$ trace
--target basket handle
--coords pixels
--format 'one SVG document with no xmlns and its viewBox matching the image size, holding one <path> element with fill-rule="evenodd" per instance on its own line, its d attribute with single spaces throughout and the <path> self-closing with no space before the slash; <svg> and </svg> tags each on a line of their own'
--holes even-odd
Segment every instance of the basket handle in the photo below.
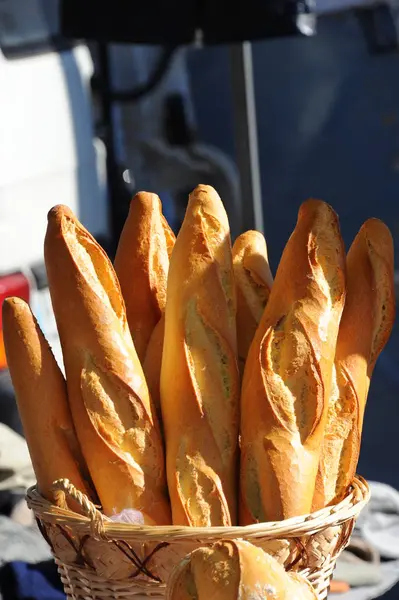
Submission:
<svg viewBox="0 0 399 600">
<path fill-rule="evenodd" d="M 101 513 L 86 495 L 79 490 L 67 479 L 59 479 L 54 482 L 52 488 L 54 492 L 56 502 L 60 507 L 64 503 L 61 494 L 71 500 L 77 503 L 82 510 L 83 515 L 90 519 L 94 537 L 105 538 L 104 521 L 111 521 Z"/>
</svg>

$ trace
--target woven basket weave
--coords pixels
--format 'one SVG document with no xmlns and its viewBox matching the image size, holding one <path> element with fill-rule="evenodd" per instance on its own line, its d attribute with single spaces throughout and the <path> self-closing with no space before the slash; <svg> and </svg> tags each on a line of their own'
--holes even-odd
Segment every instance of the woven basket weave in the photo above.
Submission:
<svg viewBox="0 0 399 600">
<path fill-rule="evenodd" d="M 369 489 L 365 480 L 357 476 L 346 498 L 338 504 L 311 514 L 278 522 L 258 524 L 245 527 L 226 527 L 196 528 L 172 526 L 137 526 L 129 524 L 112 522 L 102 515 L 90 501 L 66 480 L 55 482 L 55 488 L 78 502 L 82 509 L 83 515 L 56 506 L 41 497 L 35 487 L 27 491 L 27 503 L 34 512 L 41 531 L 51 548 L 56 561 L 68 600 L 126 600 L 134 598 L 146 598 L 163 599 L 168 578 L 175 565 L 188 553 L 199 546 L 226 539 L 244 539 L 262 548 L 272 555 L 289 570 L 295 570 L 306 576 L 314 586 L 320 600 L 324 600 L 327 596 L 330 581 L 337 557 L 348 543 L 356 518 L 369 499 Z"/>
</svg>

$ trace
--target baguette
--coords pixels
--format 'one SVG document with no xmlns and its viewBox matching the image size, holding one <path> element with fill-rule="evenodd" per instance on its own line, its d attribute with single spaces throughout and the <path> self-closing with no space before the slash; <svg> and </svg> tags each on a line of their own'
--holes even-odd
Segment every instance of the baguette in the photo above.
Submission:
<svg viewBox="0 0 399 600">
<path fill-rule="evenodd" d="M 165 332 L 161 376 L 161 403 L 167 455 L 167 476 L 174 524 L 198 526 L 231 525 L 236 519 L 236 469 L 238 445 L 239 405 L 239 381 L 236 344 L 236 304 L 229 227 L 226 213 L 218 195 L 211 187 L 202 185 L 197 187 L 190 196 L 186 214 L 171 259 L 168 281 L 168 294 L 165 315 Z"/>
<path fill-rule="evenodd" d="M 284 250 L 266 308 L 248 355 L 244 375 L 241 400 L 241 434 L 240 519 L 242 524 L 284 519 L 309 513 L 311 509 L 329 399 L 336 342 L 345 296 L 345 270 L 344 249 L 337 216 L 328 204 L 317 200 L 309 200 L 300 207 L 297 224 Z"/>
<path fill-rule="evenodd" d="M 162 419 L 160 393 L 160 384 L 162 360 L 165 326 L 165 319 L 163 314 L 160 320 L 155 327 L 150 338 L 147 348 L 143 365 L 143 369 L 152 401 L 157 415 L 158 421 L 162 426 Z"/>
<path fill-rule="evenodd" d="M 268 261 L 267 249 L 264 237 L 259 231 L 247 231 L 237 238 L 232 249 L 234 273 L 237 293 L 237 332 L 238 354 L 241 370 L 243 370 L 249 349 L 260 321 L 269 296 L 273 281 Z"/>
<path fill-rule="evenodd" d="M 121 234 L 114 262 L 115 270 L 119 280 L 126 307 L 127 319 L 137 353 L 141 362 L 143 363 L 147 346 L 152 332 L 164 312 L 166 301 L 166 289 L 170 255 L 174 245 L 175 237 L 162 213 L 161 201 L 157 195 L 140 191 L 131 202 L 128 216 Z"/>
<path fill-rule="evenodd" d="M 49 211 L 45 247 L 45 258 L 52 301 L 63 352 L 71 411 L 80 443 L 104 511 L 106 515 L 117 513 L 126 508 L 133 508 L 142 512 L 146 523 L 170 524 L 170 509 L 168 505 L 162 442 L 140 362 L 137 356 L 127 323 L 124 304 L 118 281 L 110 261 L 103 250 L 67 207 L 58 206 Z"/>
<path fill-rule="evenodd" d="M 6 299 L 3 304 L 3 333 L 8 365 L 16 395 L 18 408 L 40 493 L 52 503 L 64 505 L 65 497 L 52 490 L 53 484 L 57 479 L 68 478 L 78 490 L 93 498 L 87 469 L 76 436 L 68 403 L 65 381 L 48 344 L 28 305 L 21 299 L 15 297 Z M 77 510 L 77 505 L 72 503 L 71 507 Z"/>
<path fill-rule="evenodd" d="M 359 456 L 364 413 L 371 376 L 378 356 L 387 342 L 393 326 L 395 315 L 393 240 L 388 228 L 379 219 L 370 219 L 365 222 L 354 240 L 347 257 L 347 294 L 336 346 L 334 386 L 330 402 L 325 436 L 315 492 L 314 506 L 316 510 L 329 504 L 338 502 L 345 496 L 355 474 Z"/>
<path fill-rule="evenodd" d="M 245 541 L 225 541 L 198 548 L 185 558 L 174 570 L 168 582 L 166 593 L 166 600 L 263 600 L 269 598 L 275 600 L 317 600 L 317 596 L 312 586 L 305 578 L 295 573 L 286 573 L 283 566 L 274 558 L 261 549 Z"/>
</svg>

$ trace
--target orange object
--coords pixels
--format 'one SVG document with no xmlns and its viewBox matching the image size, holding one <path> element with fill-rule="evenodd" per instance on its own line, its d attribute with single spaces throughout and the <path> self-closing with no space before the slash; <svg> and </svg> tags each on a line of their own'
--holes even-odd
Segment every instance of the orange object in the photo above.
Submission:
<svg viewBox="0 0 399 600">
<path fill-rule="evenodd" d="M 330 586 L 330 593 L 336 593 L 336 594 L 349 592 L 350 588 L 350 587 L 348 583 L 344 581 L 332 580 Z"/>
<path fill-rule="evenodd" d="M 4 369 L 7 367 L 7 363 L 6 358 L 4 345 L 3 334 L 2 330 L 0 330 L 0 370 Z"/>
</svg>

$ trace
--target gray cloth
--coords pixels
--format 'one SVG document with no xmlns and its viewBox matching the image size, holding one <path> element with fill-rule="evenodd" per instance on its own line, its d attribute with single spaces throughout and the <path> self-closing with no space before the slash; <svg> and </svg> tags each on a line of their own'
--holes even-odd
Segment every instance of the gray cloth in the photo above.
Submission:
<svg viewBox="0 0 399 600">
<path fill-rule="evenodd" d="M 382 579 L 378 584 L 370 586 L 363 586 L 351 589 L 350 591 L 344 594 L 330 594 L 328 598 L 331 600 L 373 600 L 380 597 L 392 588 L 399 580 L 399 561 L 391 561 L 381 565 L 380 570 Z"/>
<path fill-rule="evenodd" d="M 354 535 L 347 550 L 343 552 L 337 564 L 334 576 L 336 580 L 347 582 L 351 587 L 368 586 L 366 587 L 378 585 L 383 581 L 383 575 L 381 570 L 380 557 L 378 553 L 366 542 Z"/>
<path fill-rule="evenodd" d="M 0 422 L 0 491 L 9 490 L 19 490 L 24 491 L 35 483 L 35 477 L 27 445 L 25 439 L 4 424 Z"/>
<path fill-rule="evenodd" d="M 336 570 L 334 575 L 335 579 L 346 581 L 354 587 L 346 594 L 332 594 L 328 597 L 332 600 L 372 600 L 381 596 L 393 587 L 399 580 L 399 492 L 388 485 L 376 482 L 370 482 L 371 496 L 369 504 L 362 512 L 357 522 L 354 535 L 359 536 L 383 559 L 389 561 L 379 564 L 376 560 L 363 557 L 356 557 L 349 551 L 345 551 L 338 560 Z"/>
<path fill-rule="evenodd" d="M 393 488 L 385 484 L 374 482 L 370 482 L 371 494 L 371 498 L 369 503 L 359 517 L 357 525 L 357 529 L 365 540 L 371 544 L 379 553 L 382 558 L 387 559 L 399 559 L 399 492 Z"/>
<path fill-rule="evenodd" d="M 23 526 L 4 516 L 0 516 L 0 567 L 7 562 L 20 561 L 30 563 L 35 563 L 51 559 L 51 553 L 48 545 L 43 538 L 36 526 L 30 527 Z"/>
</svg>

